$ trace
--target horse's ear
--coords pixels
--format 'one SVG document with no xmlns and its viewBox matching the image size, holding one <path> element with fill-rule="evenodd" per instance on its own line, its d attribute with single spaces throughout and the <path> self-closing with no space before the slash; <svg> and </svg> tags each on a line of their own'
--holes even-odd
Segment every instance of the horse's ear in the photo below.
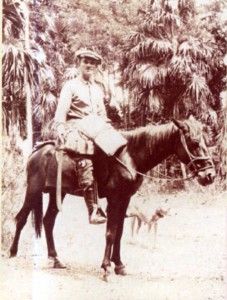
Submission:
<svg viewBox="0 0 227 300">
<path fill-rule="evenodd" d="M 175 119 L 172 119 L 173 123 L 181 130 L 184 132 L 182 133 L 187 133 L 189 130 L 188 126 L 183 122 Z"/>
</svg>

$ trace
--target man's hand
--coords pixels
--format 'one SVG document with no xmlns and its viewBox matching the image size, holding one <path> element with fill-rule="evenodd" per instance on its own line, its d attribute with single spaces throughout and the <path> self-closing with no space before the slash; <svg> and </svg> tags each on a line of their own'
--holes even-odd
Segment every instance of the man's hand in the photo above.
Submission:
<svg viewBox="0 0 227 300">
<path fill-rule="evenodd" d="M 66 132 L 65 125 L 62 121 L 60 124 L 60 122 L 56 124 L 56 128 L 57 136 L 59 140 L 60 144 L 64 144 L 65 142 L 65 136 Z"/>
</svg>

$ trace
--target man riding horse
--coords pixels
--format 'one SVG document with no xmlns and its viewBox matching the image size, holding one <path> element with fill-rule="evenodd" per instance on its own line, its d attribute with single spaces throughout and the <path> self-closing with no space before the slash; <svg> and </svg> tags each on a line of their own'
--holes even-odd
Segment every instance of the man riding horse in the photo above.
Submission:
<svg viewBox="0 0 227 300">
<path fill-rule="evenodd" d="M 126 145 L 126 141 L 120 133 L 119 133 L 109 124 L 104 103 L 105 97 L 105 90 L 103 85 L 95 80 L 95 73 L 102 60 L 101 56 L 90 50 L 80 50 L 75 54 L 79 61 L 79 75 L 74 79 L 67 81 L 62 88 L 54 120 L 54 122 L 58 137 L 65 149 L 69 149 L 86 156 L 79 159 L 77 166 L 79 185 L 83 191 L 84 198 L 88 209 L 89 219 L 90 224 L 100 224 L 105 222 L 106 218 L 102 215 L 97 202 L 98 198 L 96 184 L 93 172 L 93 165 L 92 156 L 94 153 L 94 146 L 93 142 L 99 146 L 107 155 L 114 155 L 117 151 L 120 152 L 122 148 Z M 125 162 L 127 166 L 127 158 Z"/>
</svg>

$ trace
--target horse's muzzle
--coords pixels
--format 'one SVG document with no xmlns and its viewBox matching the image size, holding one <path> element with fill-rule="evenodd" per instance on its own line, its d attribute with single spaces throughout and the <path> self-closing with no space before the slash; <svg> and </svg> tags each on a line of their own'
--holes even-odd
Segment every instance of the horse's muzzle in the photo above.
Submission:
<svg viewBox="0 0 227 300">
<path fill-rule="evenodd" d="M 208 169 L 201 171 L 199 171 L 197 175 L 197 179 L 200 185 L 201 184 L 202 186 L 206 186 L 213 183 L 216 176 L 216 173 L 214 168 L 208 168 Z"/>
</svg>

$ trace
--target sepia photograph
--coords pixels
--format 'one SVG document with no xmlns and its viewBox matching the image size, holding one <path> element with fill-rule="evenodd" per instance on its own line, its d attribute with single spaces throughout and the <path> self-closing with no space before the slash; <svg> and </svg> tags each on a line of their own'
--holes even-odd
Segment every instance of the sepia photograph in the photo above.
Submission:
<svg viewBox="0 0 227 300">
<path fill-rule="evenodd" d="M 0 300 L 227 300 L 227 34 L 227 0 L 2 0 L 1 124 L 1 221 Z"/>
</svg>

